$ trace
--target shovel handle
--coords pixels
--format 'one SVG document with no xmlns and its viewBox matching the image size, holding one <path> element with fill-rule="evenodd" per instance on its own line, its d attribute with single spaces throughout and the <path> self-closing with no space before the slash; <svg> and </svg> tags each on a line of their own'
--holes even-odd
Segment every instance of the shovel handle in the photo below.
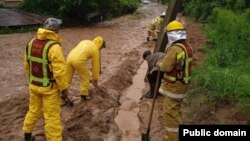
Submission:
<svg viewBox="0 0 250 141">
<path fill-rule="evenodd" d="M 149 120 L 147 129 L 147 133 L 145 134 L 149 135 L 151 124 L 153 112 L 155 104 L 156 97 L 158 89 L 160 76 L 160 70 L 158 70 L 157 75 L 156 85 L 155 86 L 153 98 L 152 105 L 149 116 Z"/>
<path fill-rule="evenodd" d="M 69 103 L 70 107 L 73 107 L 74 103 L 67 97 L 66 98 Z"/>
<path fill-rule="evenodd" d="M 108 93 L 106 92 L 107 91 L 97 85 L 94 84 L 93 81 L 90 81 L 94 86 L 103 92 L 108 96 L 114 101 L 116 101 L 118 105 L 121 105 L 119 101 L 118 101 Z"/>
</svg>

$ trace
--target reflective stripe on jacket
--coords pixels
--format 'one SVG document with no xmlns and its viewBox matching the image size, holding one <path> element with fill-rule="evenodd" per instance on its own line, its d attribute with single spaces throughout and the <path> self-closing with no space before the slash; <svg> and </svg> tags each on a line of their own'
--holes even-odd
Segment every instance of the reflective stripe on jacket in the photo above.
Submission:
<svg viewBox="0 0 250 141">
<path fill-rule="evenodd" d="M 193 53 L 192 49 L 188 44 L 184 42 L 185 43 L 177 43 L 172 46 L 177 46 L 182 48 L 183 51 L 179 52 L 176 57 L 176 66 L 171 70 L 173 71 L 167 72 L 165 73 L 163 79 L 167 82 L 171 83 L 175 83 L 178 80 L 186 84 L 188 84 L 190 81 L 191 77 L 191 73 L 192 61 Z"/>
<path fill-rule="evenodd" d="M 65 79 L 65 61 L 63 51 L 63 49 L 60 44 L 62 40 L 58 35 L 58 34 L 53 31 L 42 28 L 39 28 L 37 32 L 37 34 L 36 38 L 40 40 L 52 40 L 56 42 L 57 44 L 52 45 L 49 50 L 48 53 L 48 60 L 50 61 L 51 65 L 51 70 L 53 73 L 53 78 L 55 79 L 56 83 L 56 85 L 52 86 L 56 89 L 54 90 L 63 90 L 67 88 L 67 87 Z M 38 90 L 42 93 L 51 94 L 51 87 L 42 87 L 31 84 L 28 86 L 32 89 L 40 89 Z M 27 60 L 27 50 L 24 54 L 24 68 L 27 75 L 28 76 L 30 76 L 30 68 L 29 63 Z"/>
<path fill-rule="evenodd" d="M 48 52 L 51 46 L 56 43 L 55 41 L 51 40 L 41 40 L 34 38 L 28 43 L 27 50 L 27 60 L 29 64 L 30 71 L 29 78 L 30 83 L 35 85 L 40 86 L 46 87 L 50 85 L 52 81 L 53 82 L 54 82 L 53 78 L 53 74 L 50 70 L 49 65 L 50 63 L 48 59 Z"/>
<path fill-rule="evenodd" d="M 167 91 L 160 87 L 159 89 L 159 93 L 164 96 L 167 96 L 173 99 L 182 99 L 186 97 L 187 95 L 187 93 L 183 94 L 177 94 Z"/>
</svg>

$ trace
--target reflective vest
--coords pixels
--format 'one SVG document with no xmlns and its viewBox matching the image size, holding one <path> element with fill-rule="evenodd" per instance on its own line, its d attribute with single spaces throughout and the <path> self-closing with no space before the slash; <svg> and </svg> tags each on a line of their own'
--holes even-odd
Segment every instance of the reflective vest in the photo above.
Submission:
<svg viewBox="0 0 250 141">
<path fill-rule="evenodd" d="M 33 38 L 29 43 L 26 49 L 27 56 L 27 60 L 29 65 L 30 70 L 29 71 L 29 82 L 32 84 L 39 86 L 47 87 L 48 86 L 53 82 L 55 82 L 55 80 L 53 78 L 53 74 L 50 70 L 50 62 L 48 59 L 48 52 L 50 47 L 54 44 L 56 44 L 56 42 L 51 40 L 41 40 Z"/>
<path fill-rule="evenodd" d="M 193 52 L 191 47 L 185 42 L 186 43 L 182 43 L 184 44 L 178 43 L 174 44 L 174 46 L 178 46 L 182 48 L 183 51 L 179 52 L 181 53 L 178 53 L 176 58 L 177 64 L 173 70 L 171 72 L 165 73 L 163 79 L 167 82 L 171 83 L 175 83 L 177 80 L 183 82 L 185 84 L 186 84 L 190 83 L 191 75 L 192 62 Z"/>
</svg>

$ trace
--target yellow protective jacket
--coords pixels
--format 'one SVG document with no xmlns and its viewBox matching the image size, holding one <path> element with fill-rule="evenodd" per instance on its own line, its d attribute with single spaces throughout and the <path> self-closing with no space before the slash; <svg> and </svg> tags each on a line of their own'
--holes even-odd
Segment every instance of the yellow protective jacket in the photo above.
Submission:
<svg viewBox="0 0 250 141">
<path fill-rule="evenodd" d="M 173 45 L 166 50 L 166 54 L 160 65 L 160 70 L 163 72 L 168 73 L 172 71 L 178 64 L 177 59 L 177 55 L 182 52 L 183 52 L 182 48 L 178 46 L 174 45 Z M 161 86 L 162 89 L 169 92 L 177 94 L 183 94 L 187 93 L 189 84 L 184 84 L 183 82 L 179 81 L 178 80 L 175 84 L 166 82 L 163 79 Z"/>
<path fill-rule="evenodd" d="M 153 31 L 157 32 L 160 32 L 162 24 L 163 24 L 164 18 L 163 18 L 159 16 L 158 16 L 153 20 L 151 21 L 147 28 L 148 31 L 155 32 Z"/>
<path fill-rule="evenodd" d="M 65 81 L 65 61 L 62 48 L 60 45 L 61 41 L 61 38 L 53 31 L 42 28 L 39 28 L 37 32 L 37 37 L 35 38 L 43 40 L 44 39 L 54 40 L 55 41 L 59 43 L 57 44 L 55 44 L 50 47 L 48 54 L 48 59 L 51 63 L 51 68 L 50 68 L 53 74 L 53 78 L 54 78 L 56 82 L 56 86 L 59 90 L 63 90 L 67 88 Z M 26 52 L 25 50 L 24 63 L 24 67 L 27 75 L 29 76 L 29 65 L 27 61 Z M 34 85 L 30 84 L 31 89 L 36 89 L 36 87 L 40 87 L 38 88 L 42 91 L 50 91 L 48 90 L 52 88 L 50 86 L 48 87 L 41 87 Z"/>
<path fill-rule="evenodd" d="M 103 43 L 103 41 L 102 37 L 98 36 L 93 41 L 89 40 L 83 40 L 73 49 L 71 51 L 68 56 L 68 60 L 70 58 L 71 61 L 76 62 L 81 62 L 83 63 L 87 61 L 87 60 L 92 58 L 92 72 L 93 80 L 97 80 L 99 79 L 100 67 L 100 49 Z"/>
</svg>

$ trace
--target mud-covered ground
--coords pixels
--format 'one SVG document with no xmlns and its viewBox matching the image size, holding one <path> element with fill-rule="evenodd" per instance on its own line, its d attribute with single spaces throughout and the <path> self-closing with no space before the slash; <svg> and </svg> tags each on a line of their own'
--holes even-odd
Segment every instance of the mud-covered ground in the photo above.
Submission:
<svg viewBox="0 0 250 141">
<path fill-rule="evenodd" d="M 165 11 L 165 7 L 156 3 L 143 5 L 133 14 L 124 16 L 108 21 L 101 22 L 90 26 L 82 26 L 71 28 L 64 28 L 58 33 L 63 39 L 62 45 L 64 50 L 65 58 L 70 50 L 77 45 L 77 43 L 84 39 L 92 39 L 98 35 L 103 36 L 107 43 L 107 48 L 102 50 L 101 56 L 102 64 L 102 72 L 99 84 L 107 93 L 105 93 L 99 89 L 91 86 L 92 94 L 92 99 L 89 101 L 80 101 L 79 84 L 79 79 L 76 73 L 70 90 L 69 98 L 75 103 L 74 108 L 68 107 L 63 107 L 61 115 L 64 128 L 63 137 L 65 141 L 121 141 L 123 134 L 117 125 L 114 120 L 118 113 L 119 109 L 118 101 L 126 89 L 133 84 L 133 78 L 143 61 L 142 56 L 143 51 L 149 49 L 153 50 L 155 44 L 152 42 L 145 44 L 146 36 L 146 26 L 154 17 Z M 7 140 L 18 141 L 23 139 L 23 135 L 22 128 L 24 117 L 28 109 L 28 85 L 27 78 L 24 73 L 23 66 L 23 60 L 24 50 L 27 43 L 35 34 L 35 31 L 29 33 L 0 35 L 0 45 L 1 49 L 0 56 L 0 87 L 1 91 L 0 104 L 0 140 L 7 141 Z M 203 47 L 205 40 L 200 28 L 201 25 L 187 18 L 181 17 L 184 22 L 189 34 L 189 43 L 193 46 L 195 55 L 194 60 L 196 65 L 201 64 L 204 57 Z M 153 141 L 160 141 L 164 130 L 161 122 L 162 118 L 161 112 L 162 110 L 162 96 L 157 98 L 152 124 L 151 135 Z M 139 111 L 137 114 L 140 121 L 140 132 L 145 131 L 147 127 L 148 117 L 151 104 L 151 100 L 147 99 L 143 99 L 138 103 Z M 195 116 L 195 114 L 190 114 L 193 109 L 184 108 L 184 123 L 201 123 L 205 121 L 200 118 Z M 42 118 L 37 123 L 33 133 L 36 137 L 37 141 L 41 141 L 45 140 L 43 130 L 44 122 Z M 139 95 L 143 95 L 148 89 L 142 80 L 136 85 L 145 85 L 145 87 Z M 229 111 L 227 112 L 220 110 L 221 113 L 230 115 Z M 221 123 L 229 123 L 231 120 L 218 122 Z M 185 103 L 190 106 L 190 101 Z M 206 119 L 214 113 L 210 113 Z M 232 117 L 235 122 L 239 121 Z"/>
<path fill-rule="evenodd" d="M 143 5 L 133 14 L 120 17 L 110 21 L 106 21 L 90 26 L 82 26 L 71 28 L 65 28 L 60 30 L 59 34 L 63 39 L 62 45 L 64 50 L 65 58 L 70 50 L 78 44 L 82 39 L 92 39 L 99 34 L 106 40 L 107 48 L 102 50 L 102 73 L 100 79 L 99 85 L 107 91 L 113 98 L 96 88 L 92 87 L 92 99 L 87 102 L 81 102 L 79 95 L 79 77 L 75 75 L 70 91 L 69 97 L 75 104 L 74 108 L 67 107 L 63 107 L 62 114 L 62 121 L 64 125 L 63 138 L 67 141 L 73 140 L 78 141 L 120 140 L 121 134 L 117 126 L 114 122 L 118 107 L 117 103 L 114 99 L 118 100 L 124 90 L 132 84 L 132 79 L 136 72 L 142 62 L 141 56 L 145 46 L 143 43 L 146 38 L 146 25 L 150 20 L 165 10 L 162 6 L 156 3 L 152 3 L 148 5 Z M 0 57 L 1 66 L 0 69 L 1 73 L 0 75 L 1 79 L 0 84 L 1 93 L 0 102 L 0 140 L 22 140 L 23 136 L 22 127 L 24 117 L 28 109 L 28 83 L 23 68 L 23 58 L 25 46 L 29 40 L 35 36 L 35 32 L 27 33 L 3 35 L 0 36 L 0 44 L 1 48 Z M 44 140 L 44 135 L 43 130 L 44 122 L 42 118 L 37 123 L 33 133 L 37 140 Z M 146 48 L 152 43 L 149 43 Z"/>
</svg>

